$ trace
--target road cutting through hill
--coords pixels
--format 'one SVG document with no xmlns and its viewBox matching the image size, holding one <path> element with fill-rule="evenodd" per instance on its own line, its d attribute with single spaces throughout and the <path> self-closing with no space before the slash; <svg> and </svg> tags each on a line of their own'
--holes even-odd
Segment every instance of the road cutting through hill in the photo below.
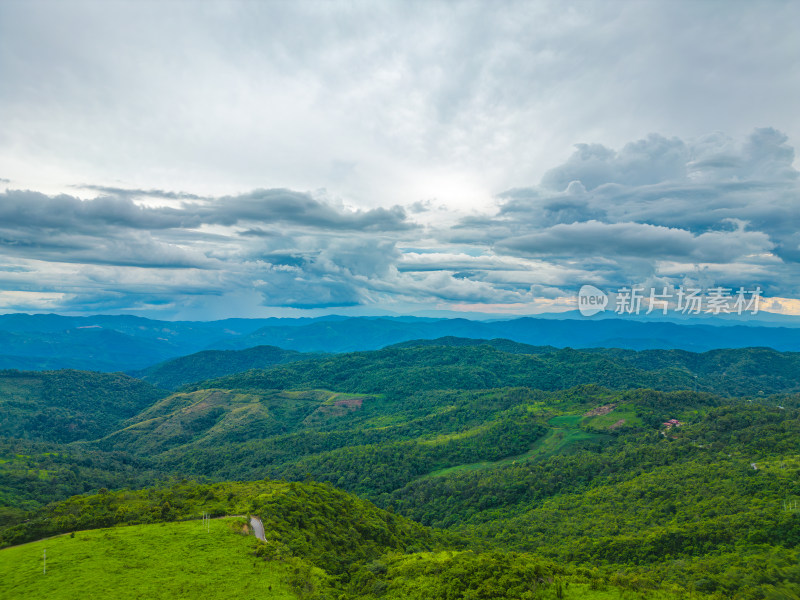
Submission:
<svg viewBox="0 0 800 600">
<path fill-rule="evenodd" d="M 250 525 L 253 530 L 254 535 L 260 540 L 266 542 L 265 533 L 262 521 L 258 517 L 250 516 Z"/>
</svg>

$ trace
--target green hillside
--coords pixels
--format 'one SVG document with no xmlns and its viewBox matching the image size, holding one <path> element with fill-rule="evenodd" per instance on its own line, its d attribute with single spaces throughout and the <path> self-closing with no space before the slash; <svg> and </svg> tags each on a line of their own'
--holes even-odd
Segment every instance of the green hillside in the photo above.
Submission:
<svg viewBox="0 0 800 600">
<path fill-rule="evenodd" d="M 73 600 L 86 596 L 89 589 L 93 598 L 140 599 L 206 598 L 210 600 L 235 598 L 252 599 L 270 598 L 286 600 L 298 598 L 291 584 L 295 567 L 288 563 L 270 563 L 252 560 L 257 542 L 234 531 L 239 519 L 211 520 L 208 532 L 201 520 L 122 527 L 79 532 L 72 536 L 66 534 L 48 540 L 0 550 L 0 596 L 6 599 L 46 598 L 56 600 Z"/>
<path fill-rule="evenodd" d="M 156 469 L 148 458 L 117 451 L 100 451 L 83 444 L 55 444 L 8 438 L 0 438 L 0 528 L 7 524 L 23 519 L 26 511 L 33 510 L 54 501 L 104 488 L 143 487 L 167 478 L 163 470 Z"/>
<path fill-rule="evenodd" d="M 566 389 L 577 385 L 594 384 L 616 389 L 649 388 L 664 390 L 693 389 L 731 396 L 750 395 L 765 395 L 800 391 L 800 353 L 782 352 L 758 348 L 714 351 L 702 354 L 665 350 L 656 350 L 637 353 L 631 351 L 562 349 L 538 354 L 523 354 L 503 351 L 488 345 L 468 346 L 424 346 L 392 347 L 377 351 L 337 355 L 233 375 L 188 386 L 189 390 L 209 388 L 260 390 L 268 389 L 321 388 L 354 393 L 381 393 L 391 395 L 409 395 L 422 390 L 455 389 L 481 389 L 516 386 L 547 390 Z"/>
<path fill-rule="evenodd" d="M 164 400 L 144 416 L 159 413 L 101 440 L 101 446 L 145 455 L 166 471 L 225 479 L 271 477 L 302 480 L 310 476 L 378 501 L 381 495 L 397 490 L 419 478 L 444 471 L 495 467 L 516 460 L 539 460 L 550 455 L 602 448 L 617 441 L 623 434 L 644 426 L 656 429 L 667 419 L 687 415 L 694 418 L 726 401 L 720 397 L 694 392 L 615 391 L 595 386 L 584 386 L 557 392 L 545 392 L 521 388 L 486 390 L 423 391 L 408 397 L 337 394 L 318 390 L 263 393 L 217 390 L 208 390 L 178 394 Z M 267 412 L 268 403 L 278 403 L 283 409 L 282 430 L 266 438 L 257 431 L 258 419 L 236 426 L 241 410 Z M 218 411 L 216 420 L 189 419 L 185 413 L 192 411 Z M 583 414 L 613 404 L 612 412 L 587 417 Z M 565 427 L 562 419 L 571 420 L 573 427 Z M 161 410 L 173 406 L 173 413 Z"/>
<path fill-rule="evenodd" d="M 524 598 L 577 598 L 622 600 L 632 586 L 629 580 L 606 581 L 597 573 L 573 569 L 533 555 L 465 548 L 467 542 L 420 526 L 326 485 L 265 482 L 206 485 L 187 483 L 136 492 L 106 492 L 95 496 L 77 497 L 46 510 L 34 523 L 14 528 L 0 543 L 6 544 L 36 534 L 66 532 L 51 538 L 0 549 L 0 594 L 4 598 L 79 598 L 90 588 L 94 597 L 137 598 L 283 598 L 316 599 L 427 598 L 444 600 L 457 597 L 505 600 Z M 249 535 L 248 518 L 237 516 L 217 517 L 234 512 L 257 515 L 263 522 L 266 542 Z M 648 591 L 650 597 L 668 599 L 681 597 L 670 590 Z M 213 517 L 207 523 L 195 517 L 206 511 Z"/>
<path fill-rule="evenodd" d="M 253 439 L 262 439 L 294 431 L 319 421 L 328 421 L 347 414 L 363 401 L 367 396 L 346 395 L 322 391 L 268 391 L 256 393 L 209 389 L 175 394 L 156 403 L 128 422 L 120 429 L 99 442 L 100 447 L 107 449 L 117 448 L 139 453 L 159 453 L 174 447 L 189 445 L 207 448 L 217 448 L 220 444 L 241 442 Z"/>
<path fill-rule="evenodd" d="M 262 368 L 309 358 L 315 355 L 286 350 L 273 346 L 257 346 L 243 350 L 209 350 L 169 360 L 140 371 L 131 372 L 130 374 L 163 389 L 175 390 L 187 384 L 246 371 L 251 369 Z"/>
<path fill-rule="evenodd" d="M 66 370 L 46 372 L 27 372 L 7 370 L 0 372 L 0 411 L 3 417 L 0 423 L 0 435 L 60 442 L 96 439 L 113 431 L 126 419 L 130 418 L 167 394 L 145 382 L 125 375 Z"/>
<path fill-rule="evenodd" d="M 312 585 L 286 588 L 300 597 L 409 598 L 689 597 L 744 600 L 791 598 L 800 592 L 800 571 L 796 569 L 800 539 L 800 396 L 796 391 L 796 355 L 756 349 L 704 353 L 553 350 L 537 354 L 460 343 L 448 346 L 399 347 L 381 351 L 324 357 L 224 377 L 165 396 L 158 393 L 142 408 L 93 439 L 63 443 L 5 438 L 0 445 L 0 543 L 17 544 L 64 532 L 187 520 L 207 511 L 216 516 L 257 514 L 280 536 L 282 547 L 262 550 L 259 559 L 302 561 L 297 568 Z M 16 373 L 4 396 L 21 416 L 41 393 L 42 380 Z M 91 379 L 61 378 L 63 398 L 76 398 L 91 387 Z"/>
</svg>

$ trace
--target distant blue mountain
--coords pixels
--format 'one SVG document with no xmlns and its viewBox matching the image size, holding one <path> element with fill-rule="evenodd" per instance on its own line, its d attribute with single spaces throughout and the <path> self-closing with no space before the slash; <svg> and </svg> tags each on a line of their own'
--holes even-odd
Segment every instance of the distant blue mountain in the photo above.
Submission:
<svg viewBox="0 0 800 600">
<path fill-rule="evenodd" d="M 782 351 L 800 351 L 800 328 L 730 323 L 716 325 L 693 321 L 684 323 L 622 319 L 587 319 L 523 318 L 493 321 L 407 317 L 345 317 L 333 315 L 317 318 L 287 319 L 229 319 L 209 322 L 161 321 L 132 316 L 110 316 L 73 317 L 49 314 L 0 314 L 0 367 L 35 370 L 73 368 L 103 371 L 129 371 L 142 369 L 170 359 L 205 350 L 238 350 L 267 345 L 295 351 L 335 353 L 377 349 L 411 340 L 451 337 L 481 339 L 504 339 L 524 344 L 564 348 L 677 349 L 698 352 L 722 348 L 767 347 Z"/>
<path fill-rule="evenodd" d="M 680 349 L 697 352 L 720 348 L 769 347 L 783 351 L 800 351 L 800 330 L 794 328 L 735 325 L 716 326 L 704 324 L 685 324 L 617 319 L 592 320 L 570 319 L 559 320 L 528 317 L 504 321 L 472 321 L 464 319 L 447 319 L 403 322 L 395 319 L 362 317 L 337 321 L 317 322 L 297 327 L 278 325 L 263 327 L 249 334 L 218 342 L 220 348 L 239 349 L 257 345 L 272 345 L 299 351 L 341 352 L 376 349 L 414 339 L 433 339 L 446 336 L 485 339 L 502 338 L 530 345 L 581 348 L 601 347 L 631 349 Z"/>
</svg>

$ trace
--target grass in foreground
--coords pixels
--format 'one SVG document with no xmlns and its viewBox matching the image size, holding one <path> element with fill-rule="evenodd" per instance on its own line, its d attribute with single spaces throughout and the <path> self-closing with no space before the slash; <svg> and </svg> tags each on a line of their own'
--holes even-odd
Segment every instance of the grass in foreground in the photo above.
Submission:
<svg viewBox="0 0 800 600">
<path fill-rule="evenodd" d="M 252 536 L 246 537 L 232 529 L 233 519 L 213 519 L 208 533 L 200 521 L 139 525 L 78 532 L 0 550 L 0 596 L 6 600 L 38 598 L 42 599 L 113 598 L 117 599 L 200 598 L 204 600 L 229 599 L 293 599 L 298 597 L 289 583 L 294 567 L 282 562 L 257 560 L 253 555 L 257 542 Z M 43 551 L 47 550 L 46 574 L 43 574 Z"/>
</svg>

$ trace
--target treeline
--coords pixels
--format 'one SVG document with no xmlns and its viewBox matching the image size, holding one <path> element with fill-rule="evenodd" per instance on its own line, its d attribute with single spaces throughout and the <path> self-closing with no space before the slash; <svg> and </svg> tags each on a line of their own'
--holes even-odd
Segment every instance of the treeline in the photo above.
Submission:
<svg viewBox="0 0 800 600">
<path fill-rule="evenodd" d="M 311 358 L 317 355 L 287 350 L 273 346 L 258 346 L 242 350 L 208 350 L 166 361 L 143 370 L 129 372 L 132 376 L 142 379 L 158 387 L 169 390 L 175 390 L 186 384 L 246 371 L 251 369 L 260 368 Z"/>
<path fill-rule="evenodd" d="M 82 440 L 94 440 L 114 431 L 126 419 L 132 417 L 167 395 L 165 391 L 156 388 L 140 380 L 124 375 L 67 370 L 44 372 L 27 372 L 8 370 L 0 372 L 0 409 L 4 417 L 0 421 L 0 435 L 19 438 L 65 443 Z"/>
<path fill-rule="evenodd" d="M 583 384 L 596 384 L 617 389 L 644 387 L 658 387 L 659 376 L 594 353 L 568 350 L 538 355 L 511 354 L 486 346 L 451 348 L 453 347 L 388 348 L 380 351 L 346 354 L 248 372 L 188 386 L 188 390 L 209 387 L 250 390 L 263 389 L 322 388 L 354 393 L 382 393 L 391 396 L 404 396 L 423 390 L 466 389 L 483 389 L 518 386 L 547 390 L 563 389 Z M 694 380 L 686 373 L 676 381 L 664 382 L 668 389 L 689 388 Z"/>
<path fill-rule="evenodd" d="M 143 487 L 167 478 L 162 467 L 156 467 L 148 458 L 117 451 L 104 452 L 85 446 L 52 444 L 0 437 L 0 528 L 23 520 L 28 511 L 33 511 L 44 505 L 76 495 L 93 492 L 101 488 Z"/>
<path fill-rule="evenodd" d="M 233 482 L 206 484 L 183 480 L 166 486 L 133 491 L 129 490 L 110 491 L 103 489 L 98 494 L 76 496 L 41 510 L 28 521 L 0 531 L 0 547 L 21 543 L 60 533 L 118 525 L 149 523 L 200 518 L 204 512 L 213 517 L 234 514 L 254 514 L 260 516 L 273 540 L 288 548 L 291 553 L 313 558 L 322 568 L 338 574 L 344 573 L 350 563 L 376 558 L 386 550 L 431 549 L 438 547 L 442 540 L 458 540 L 455 536 L 440 535 L 405 518 L 379 509 L 365 501 L 324 484 L 312 483 L 290 483 L 277 481 Z"/>
<path fill-rule="evenodd" d="M 389 443 L 380 445 L 353 446 L 304 458 L 280 467 L 267 469 L 269 475 L 295 479 L 310 478 L 334 483 L 339 487 L 374 500 L 397 489 L 422 476 L 449 467 L 485 461 L 495 461 L 510 456 L 522 454 L 548 430 L 531 414 L 507 416 L 476 431 L 441 439 Z"/>
<path fill-rule="evenodd" d="M 558 390 L 586 384 L 593 384 L 616 389 L 649 388 L 661 390 L 690 390 L 705 391 L 727 396 L 760 395 L 800 391 L 800 354 L 779 352 L 760 348 L 733 350 L 719 350 L 701 354 L 667 350 L 655 350 L 637 353 L 630 351 L 561 349 L 535 355 L 506 352 L 487 345 L 455 347 L 442 346 L 392 347 L 377 351 L 343 354 L 242 373 L 187 386 L 188 390 L 212 387 L 227 389 L 260 389 L 323 388 L 355 393 L 383 393 L 391 395 L 407 395 L 421 390 L 444 389 L 481 389 L 517 386 L 546 390 Z"/>
</svg>

